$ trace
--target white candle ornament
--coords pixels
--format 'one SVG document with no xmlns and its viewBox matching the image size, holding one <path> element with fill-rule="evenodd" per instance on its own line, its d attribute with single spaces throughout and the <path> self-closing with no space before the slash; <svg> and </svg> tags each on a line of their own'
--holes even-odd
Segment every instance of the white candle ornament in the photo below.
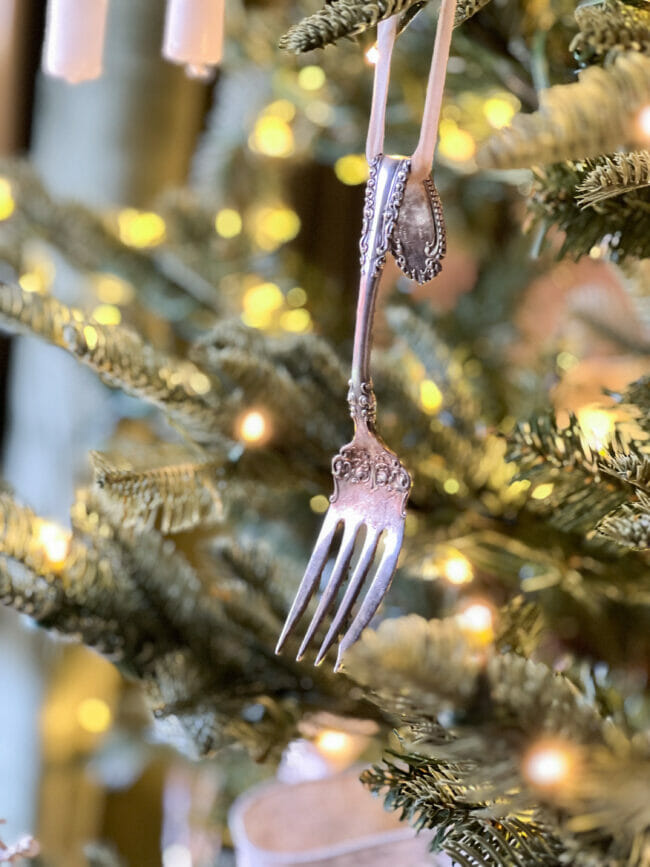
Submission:
<svg viewBox="0 0 650 867">
<path fill-rule="evenodd" d="M 43 59 L 43 71 L 52 76 L 62 78 L 71 84 L 94 79 L 101 75 L 102 69 L 104 41 L 109 0 L 48 0 L 46 29 Z"/>
<path fill-rule="evenodd" d="M 224 0 L 168 0 L 166 17 L 163 52 L 165 58 L 177 64 L 185 65 L 188 74 L 194 77 L 204 77 L 209 75 L 213 67 L 220 62 L 223 52 L 224 24 L 225 5 Z"/>
</svg>

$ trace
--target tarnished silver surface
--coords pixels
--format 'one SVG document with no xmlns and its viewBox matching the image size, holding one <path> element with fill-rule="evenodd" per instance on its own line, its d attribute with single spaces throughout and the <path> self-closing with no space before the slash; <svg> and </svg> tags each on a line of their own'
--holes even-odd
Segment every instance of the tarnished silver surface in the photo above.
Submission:
<svg viewBox="0 0 650 867">
<path fill-rule="evenodd" d="M 389 250 L 399 250 L 407 267 L 418 273 L 437 273 L 445 246 L 441 212 L 435 209 L 439 202 L 426 184 L 416 183 L 412 192 L 409 186 L 410 159 L 380 155 L 372 161 L 366 192 L 361 242 L 361 273 L 355 330 L 352 368 L 348 399 L 355 430 L 353 440 L 344 446 L 332 461 L 334 489 L 323 525 L 277 646 L 278 653 L 302 616 L 321 579 L 337 529 L 342 528 L 342 537 L 332 570 L 298 652 L 300 659 L 332 606 L 347 575 L 351 573 L 344 593 L 316 658 L 316 665 L 320 662 L 345 628 L 363 584 L 372 566 L 376 566 L 373 579 L 339 645 L 336 669 L 346 649 L 357 640 L 375 613 L 392 580 L 403 540 L 406 505 L 412 482 L 408 471 L 375 432 L 376 402 L 369 369 L 374 311 L 379 281 Z"/>
</svg>

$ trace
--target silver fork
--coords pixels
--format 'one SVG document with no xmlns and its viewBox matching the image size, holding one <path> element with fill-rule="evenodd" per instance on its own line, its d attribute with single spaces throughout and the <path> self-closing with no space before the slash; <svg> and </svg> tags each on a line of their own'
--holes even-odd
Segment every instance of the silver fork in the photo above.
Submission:
<svg viewBox="0 0 650 867">
<path fill-rule="evenodd" d="M 357 640 L 374 615 L 392 582 L 403 540 L 407 501 L 412 483 L 410 473 L 375 432 L 376 402 L 369 368 L 376 295 L 389 250 L 404 273 L 422 283 L 438 274 L 446 246 L 440 201 L 429 175 L 437 129 L 437 114 L 434 131 L 422 136 L 412 158 L 382 155 L 383 131 L 391 55 L 398 20 L 394 17 L 378 25 L 378 46 L 380 59 L 376 68 L 367 149 L 370 170 L 366 190 L 361 241 L 361 271 L 348 402 L 355 429 L 353 439 L 332 460 L 334 489 L 323 525 L 275 650 L 279 653 L 306 609 L 328 561 L 335 534 L 341 526 L 342 537 L 331 573 L 296 656 L 301 659 L 335 600 L 350 567 L 353 554 L 362 533 L 364 538 L 345 591 L 314 662 L 319 664 L 336 641 L 353 608 L 366 577 L 376 562 L 376 569 L 373 580 L 339 646 L 335 670 L 339 670 L 345 651 Z M 450 38 L 455 0 L 445 0 L 447 7 L 441 11 L 424 115 L 431 120 L 432 79 L 439 97 L 443 91 L 432 70 L 440 65 L 438 45 L 443 24 Z M 426 177 L 413 177 L 412 165 L 426 166 Z"/>
</svg>

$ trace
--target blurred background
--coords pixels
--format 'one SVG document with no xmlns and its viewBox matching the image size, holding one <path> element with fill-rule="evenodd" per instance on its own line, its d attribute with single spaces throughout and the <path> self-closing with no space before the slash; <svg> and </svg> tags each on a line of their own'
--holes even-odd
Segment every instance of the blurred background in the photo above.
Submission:
<svg viewBox="0 0 650 867">
<path fill-rule="evenodd" d="M 348 354 L 357 277 L 357 251 L 366 168 L 363 147 L 372 77 L 372 36 L 298 59 L 277 51 L 278 37 L 307 10 L 289 3 L 228 2 L 225 62 L 213 80 L 194 80 L 160 57 L 164 12 L 163 0 L 111 0 L 103 76 L 74 87 L 40 73 L 45 13 L 44 0 L 0 0 L 0 150 L 4 157 L 27 156 L 43 187 L 25 167 L 0 178 L 0 276 L 91 311 L 99 323 L 112 324 L 126 316 L 157 344 L 177 346 L 227 314 L 269 333 L 319 333 Z M 506 432 L 518 418 L 552 401 L 559 412 L 576 411 L 597 446 L 615 420 L 601 389 L 619 390 L 647 369 L 649 332 L 624 277 L 604 261 L 604 249 L 596 244 L 579 263 L 554 261 L 558 245 L 534 259 L 531 239 L 521 232 L 531 180 L 528 171 L 476 175 L 476 149 L 518 111 L 537 104 L 530 66 L 548 81 L 572 80 L 568 38 L 574 25 L 572 3 L 557 3 L 545 37 L 545 70 L 519 53 L 514 35 L 524 26 L 544 30 L 542 12 L 532 24 L 510 3 L 495 3 L 453 46 L 436 173 L 449 227 L 449 256 L 436 284 L 415 289 L 389 268 L 384 287 L 432 309 L 452 347 L 470 335 L 472 352 L 452 356 L 470 381 L 490 381 L 490 421 Z M 236 752 L 196 765 L 157 741 L 139 691 L 97 654 L 38 632 L 22 615 L 0 609 L 0 808 L 3 840 L 34 832 L 52 865 L 118 864 L 111 851 L 135 867 L 227 864 L 229 839 L 224 817 L 234 795 L 277 772 Z M 4 478 L 35 511 L 66 525 L 76 486 L 89 476 L 87 452 L 105 445 L 117 430 L 137 432 L 145 411 L 133 399 L 109 390 L 67 355 L 27 337 L 0 339 L 0 416 Z M 416 19 L 397 46 L 387 132 L 391 149 L 409 153 L 414 143 L 433 37 L 433 16 L 428 10 Z M 343 731 L 330 721 L 315 741 L 295 746 L 290 762 L 303 766 L 302 776 L 325 775 L 372 752 L 369 733 Z M 145 254 L 154 267 L 125 266 L 118 277 L 93 237 L 88 209 L 98 213 L 123 248 Z M 435 384 L 414 365 L 412 377 L 419 403 L 434 415 L 441 400 Z M 250 419 L 242 438 L 261 438 L 264 419 Z M 458 493 L 458 480 L 439 481 L 443 497 Z M 310 492 L 313 515 L 323 512 L 324 495 Z M 76 224 L 57 201 L 81 205 Z M 380 315 L 379 344 L 388 344 L 388 328 Z M 57 536 L 49 542 L 55 560 Z"/>
</svg>

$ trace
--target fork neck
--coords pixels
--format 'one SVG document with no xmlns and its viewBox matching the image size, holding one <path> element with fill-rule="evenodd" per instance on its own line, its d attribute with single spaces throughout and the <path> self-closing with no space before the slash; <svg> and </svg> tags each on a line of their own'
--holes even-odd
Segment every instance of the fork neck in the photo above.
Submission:
<svg viewBox="0 0 650 867">
<path fill-rule="evenodd" d="M 370 357 L 372 345 L 372 330 L 377 294 L 392 234 L 395 226 L 410 170 L 410 159 L 379 154 L 371 163 L 366 189 L 360 250 L 361 254 L 361 270 L 354 340 L 352 368 L 348 398 L 351 415 L 357 427 L 373 429 L 376 417 L 376 403 L 370 375 Z"/>
</svg>

